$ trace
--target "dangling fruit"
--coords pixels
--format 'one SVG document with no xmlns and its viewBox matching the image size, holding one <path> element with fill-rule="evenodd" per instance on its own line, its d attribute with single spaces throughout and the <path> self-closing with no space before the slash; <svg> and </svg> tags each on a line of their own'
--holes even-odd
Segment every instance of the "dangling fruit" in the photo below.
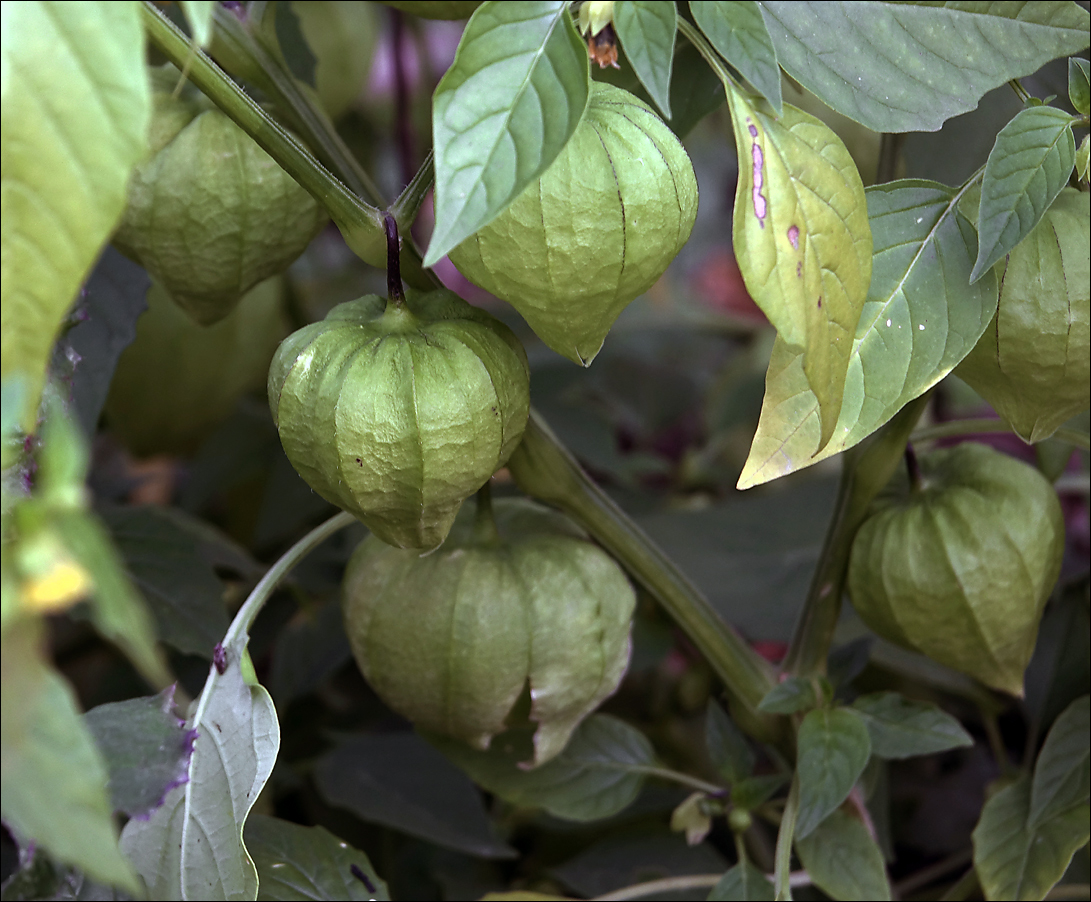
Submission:
<svg viewBox="0 0 1091 902">
<path fill-rule="evenodd" d="M 622 89 L 596 81 L 593 86 L 583 119 L 559 156 L 536 182 L 527 187 L 502 214 L 450 252 L 450 259 L 469 280 L 512 304 L 547 345 L 575 362 L 588 366 L 602 346 L 605 336 L 624 307 L 658 280 L 690 236 L 698 205 L 697 185 L 690 160 L 677 138 L 646 104 Z"/>
<path fill-rule="evenodd" d="M 1091 264 L 1087 250 L 1091 237 L 1091 202 L 1087 193 L 1067 188 L 1061 192 L 1034 230 L 1010 252 L 1003 272 L 997 312 L 989 327 L 956 372 L 1003 416 L 1023 439 L 1034 444 L 1050 436 L 1061 424 L 1087 408 L 1091 397 Z"/>
<path fill-rule="evenodd" d="M 903 484 L 877 501 L 875 510 L 858 531 L 851 553 L 848 585 L 853 604 L 864 622 L 880 636 L 975 677 L 991 687 L 1022 696 L 1024 671 L 1033 652 L 1040 616 L 1059 574 L 1064 543 L 1064 526 L 1060 505 L 1052 485 L 1034 468 L 981 444 L 965 443 L 920 458 L 920 485 L 909 489 Z"/>
<path fill-rule="evenodd" d="M 522 499 L 497 501 L 496 516 L 480 500 L 476 518 L 468 508 L 460 514 L 444 545 L 428 557 L 394 549 L 369 537 L 351 558 L 342 589 L 346 629 L 358 666 L 381 699 L 420 728 L 459 739 L 482 749 L 502 730 L 529 684 L 530 719 L 536 722 L 534 764 L 541 764 L 561 752 L 579 722 L 615 691 L 630 659 L 630 625 L 635 595 L 621 568 L 566 518 Z"/>
<path fill-rule="evenodd" d="M 287 457 L 311 487 L 323 497 L 359 517 L 382 541 L 404 548 L 431 550 L 443 541 L 463 500 L 481 487 L 506 460 L 521 439 L 529 411 L 529 370 L 524 350 L 515 335 L 499 321 L 445 290 L 419 294 L 409 292 L 403 304 L 370 295 L 335 307 L 324 321 L 304 327 L 282 342 L 269 369 L 269 401 Z"/>
<path fill-rule="evenodd" d="M 150 158 L 133 172 L 126 211 L 113 242 L 123 253 L 140 263 L 197 322 L 206 325 L 224 318 L 253 285 L 283 271 L 298 257 L 328 218 L 323 210 L 269 155 L 197 90 L 187 85 L 176 98 L 173 93 L 183 76 L 171 65 L 152 71 L 155 106 L 149 139 Z"/>
</svg>

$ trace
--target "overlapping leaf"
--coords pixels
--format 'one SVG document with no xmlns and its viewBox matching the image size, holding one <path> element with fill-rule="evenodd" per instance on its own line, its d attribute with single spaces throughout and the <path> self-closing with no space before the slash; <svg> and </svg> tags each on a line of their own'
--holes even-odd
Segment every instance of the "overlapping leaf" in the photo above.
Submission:
<svg viewBox="0 0 1091 902">
<path fill-rule="evenodd" d="M 874 243 L 874 261 L 871 285 L 853 345 L 842 408 L 831 442 L 821 448 L 817 400 L 809 388 L 800 352 L 778 337 L 773 349 L 766 380 L 766 392 L 757 431 L 738 488 L 747 488 L 811 465 L 852 446 L 884 424 L 908 402 L 924 393 L 952 370 L 973 348 L 997 309 L 997 278 L 989 272 L 971 287 L 968 281 L 977 247 L 974 227 L 958 210 L 959 193 L 941 184 L 919 180 L 906 180 L 868 189 L 867 196 Z"/>
<path fill-rule="evenodd" d="M 741 861 L 725 872 L 713 888 L 707 898 L 709 902 L 749 900 L 756 902 L 767 900 L 771 902 L 776 898 L 774 887 L 768 880 L 763 872 L 747 861 Z"/>
<path fill-rule="evenodd" d="M 853 342 L 871 278 L 871 240 L 863 182 L 841 139 L 819 120 L 787 104 L 778 120 L 730 84 L 726 85 L 738 154 L 741 162 L 733 218 L 733 246 L 747 289 L 787 345 L 802 350 L 803 373 L 820 406 L 820 447 L 832 436 L 842 401 Z"/>
<path fill-rule="evenodd" d="M 796 846 L 801 862 L 816 886 L 834 899 L 873 902 L 892 899 L 882 851 L 862 821 L 841 809 L 835 811 L 809 835 L 797 841 Z"/>
<path fill-rule="evenodd" d="M 674 54 L 677 14 L 674 2 L 655 2 L 651 0 L 621 0 L 615 5 L 614 24 L 620 42 L 637 77 L 667 119 L 671 119 L 670 88 Z"/>
<path fill-rule="evenodd" d="M 1031 74 L 1056 57 L 1079 52 L 1088 45 L 1089 13 L 1071 3 L 1013 3 L 963 2 L 907 4 L 852 0 L 809 2 L 799 0 L 768 0 L 761 6 L 781 67 L 835 110 L 878 132 L 935 131 L 949 118 L 974 109 L 983 94 L 1013 78 Z"/>
<path fill-rule="evenodd" d="M 805 716 L 799 730 L 797 772 L 800 794 L 799 810 L 796 831 L 797 840 L 803 840 L 843 803 L 862 773 L 870 758 L 871 746 L 867 728 L 859 715 L 846 708 L 813 710 Z"/>
<path fill-rule="evenodd" d="M 1077 112 L 1086 115 L 1091 111 L 1091 75 L 1089 71 L 1091 67 L 1088 60 L 1079 58 L 1069 58 L 1069 73 L 1068 90 L 1070 101 Z"/>
<path fill-rule="evenodd" d="M 974 744 L 972 738 L 962 727 L 957 720 L 933 705 L 910 700 L 897 693 L 885 692 L 862 696 L 854 702 L 853 707 L 863 718 L 871 739 L 872 753 L 879 757 L 890 759 L 899 759 L 935 753 Z"/>
<path fill-rule="evenodd" d="M 1074 806 L 1086 805 L 1091 797 L 1091 697 L 1085 695 L 1072 702 L 1056 720 L 1049 733 L 1037 760 L 1031 790 L 1031 800 L 1028 823 L 1031 828 L 1040 826 Z"/>
<path fill-rule="evenodd" d="M 782 114 L 783 107 L 780 70 L 775 50 L 758 3 L 751 0 L 732 2 L 725 0 L 693 0 L 689 6 L 696 23 L 719 54 L 729 63 L 767 100 L 778 117 Z"/>
<path fill-rule="evenodd" d="M 437 87 L 433 102 L 436 225 L 424 261 L 428 267 L 496 216 L 554 160 L 576 128 L 586 105 L 589 89 L 588 56 L 562 0 L 533 0 L 519 3 L 485 2 L 472 16 L 462 36 L 454 62 Z"/>
</svg>

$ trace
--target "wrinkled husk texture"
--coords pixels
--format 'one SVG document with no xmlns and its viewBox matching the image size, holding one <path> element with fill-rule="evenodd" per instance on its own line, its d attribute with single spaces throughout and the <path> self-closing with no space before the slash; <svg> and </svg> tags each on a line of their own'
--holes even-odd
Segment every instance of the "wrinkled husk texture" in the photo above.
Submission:
<svg viewBox="0 0 1091 902">
<path fill-rule="evenodd" d="M 634 592 L 621 568 L 565 517 L 521 499 L 497 500 L 495 527 L 466 506 L 443 547 L 424 558 L 367 538 L 352 556 L 342 588 L 346 628 L 358 666 L 385 703 L 422 729 L 450 736 L 482 749 L 501 731 L 529 684 L 531 720 L 537 723 L 533 764 L 540 764 L 560 754 L 576 726 L 618 687 L 629 660 L 631 619 L 635 604 Z"/>
<path fill-rule="evenodd" d="M 521 343 L 505 325 L 446 290 L 417 294 L 409 291 L 405 308 L 397 308 L 378 296 L 367 296 L 335 307 L 325 319 L 293 333 L 278 349 L 269 370 L 268 389 L 270 405 L 286 455 L 303 478 L 321 496 L 357 516 L 383 541 L 402 548 L 429 550 L 442 544 L 463 500 L 480 488 L 507 459 L 522 437 L 529 410 L 529 369 Z"/>
<path fill-rule="evenodd" d="M 878 499 L 875 511 L 859 529 L 852 548 L 848 584 L 852 602 L 864 622 L 880 636 L 976 678 L 991 687 L 1019 696 L 1023 694 L 1023 674 L 1032 654 L 1043 608 L 1059 575 L 1064 545 L 1064 526 L 1060 505 L 1052 485 L 1035 468 L 983 445 L 969 442 L 919 458 L 923 489 L 911 493 L 905 483 Z"/>
<path fill-rule="evenodd" d="M 545 173 L 521 193 L 503 213 L 453 250 L 449 258 L 469 280 L 513 305 L 547 346 L 580 365 L 590 365 L 620 311 L 657 281 L 688 239 L 695 220 L 698 203 L 697 183 L 687 153 L 677 138 L 646 104 L 622 89 L 596 81 L 578 129 Z"/>
<path fill-rule="evenodd" d="M 326 212 L 270 156 L 198 91 L 189 85 L 176 97 L 172 94 L 182 76 L 170 65 L 153 71 L 154 104 L 149 158 L 135 169 L 130 184 L 126 211 L 112 242 L 125 254 L 141 264 L 198 323 L 209 325 L 226 316 L 245 293 L 256 284 L 285 270 L 303 251 L 327 220 Z"/>
</svg>

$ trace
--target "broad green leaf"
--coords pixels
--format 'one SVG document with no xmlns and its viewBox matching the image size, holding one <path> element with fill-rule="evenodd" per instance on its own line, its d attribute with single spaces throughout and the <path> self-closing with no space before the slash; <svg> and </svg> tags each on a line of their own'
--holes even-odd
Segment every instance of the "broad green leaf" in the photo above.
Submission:
<svg viewBox="0 0 1091 902">
<path fill-rule="evenodd" d="M 614 7 L 614 25 L 619 40 L 637 77 L 667 119 L 671 119 L 670 90 L 673 64 L 677 15 L 674 1 L 664 2 L 652 0 L 619 0 Z"/>
<path fill-rule="evenodd" d="M 207 48 L 210 42 L 212 31 L 213 14 L 216 4 L 213 0 L 181 0 L 180 5 L 184 13 L 194 40 L 201 48 Z"/>
<path fill-rule="evenodd" d="M 878 132 L 937 131 L 946 119 L 975 109 L 982 95 L 1011 79 L 1030 74 L 1054 58 L 1078 52 L 1088 45 L 1089 14 L 1074 3 L 1011 3 L 967 2 L 899 4 L 866 0 L 806 2 L 799 0 L 770 0 L 761 6 L 781 67 L 832 108 Z"/>
<path fill-rule="evenodd" d="M 97 706 L 84 716 L 84 722 L 96 744 L 109 772 L 108 788 L 113 809 L 132 817 L 144 818 L 162 803 L 168 791 L 186 781 L 195 735 L 185 729 L 185 721 L 178 718 L 172 710 L 174 691 L 173 685 L 158 695 Z"/>
<path fill-rule="evenodd" d="M 798 735 L 797 775 L 800 789 L 800 804 L 795 836 L 797 840 L 805 838 L 842 804 L 867 765 L 872 750 L 867 728 L 859 715 L 849 708 L 811 710 L 803 719 Z"/>
<path fill-rule="evenodd" d="M 1080 114 L 1087 115 L 1091 110 L 1091 75 L 1089 75 L 1089 60 L 1078 58 L 1069 58 L 1069 97 L 1074 109 Z"/>
<path fill-rule="evenodd" d="M 709 700 L 706 717 L 706 743 L 711 761 L 723 777 L 731 785 L 748 778 L 752 773 L 755 765 L 755 755 L 746 738 L 735 725 L 717 702 Z"/>
<path fill-rule="evenodd" d="M 796 848 L 803 866 L 817 887 L 834 899 L 850 901 L 873 902 L 892 899 L 882 851 L 861 820 L 839 808 L 807 836 L 796 841 Z"/>
<path fill-rule="evenodd" d="M 1027 823 L 1031 802 L 1031 778 L 1025 774 L 1015 782 L 992 795 L 985 804 L 979 821 L 973 832 L 974 864 L 987 900 L 1042 900 L 1063 875 L 1075 851 L 1087 843 L 1091 832 L 1091 807 L 1086 802 L 1054 815 L 1034 828 L 1028 827 Z"/>
<path fill-rule="evenodd" d="M 899 759 L 945 751 L 953 748 L 973 745 L 973 740 L 956 719 L 933 705 L 908 699 L 896 692 L 882 692 L 859 697 L 853 704 L 853 708 L 863 719 L 870 737 L 872 754 L 882 758 Z"/>
<path fill-rule="evenodd" d="M 774 888 L 763 872 L 747 861 L 741 861 L 725 872 L 707 896 L 708 902 L 751 900 L 756 902 L 773 901 L 776 897 Z"/>
<path fill-rule="evenodd" d="M 871 240 L 863 183 L 849 153 L 835 133 L 817 119 L 787 104 L 780 119 L 773 119 L 762 102 L 754 103 L 731 84 L 726 84 L 740 166 L 733 217 L 733 248 L 749 293 L 770 320 L 785 343 L 801 351 L 807 382 L 819 402 L 822 446 L 831 438 L 841 407 L 850 355 L 872 273 Z"/>
<path fill-rule="evenodd" d="M 363 820 L 383 825 L 474 857 L 498 859 L 514 857 L 514 850 L 499 839 L 484 808 L 480 794 L 467 777 L 417 735 L 409 733 L 352 736 L 320 759 L 315 770 L 316 783 L 320 792 L 330 804 L 347 809 Z"/>
<path fill-rule="evenodd" d="M 998 261 L 1029 235 L 1069 179 L 1075 160 L 1075 147 L 1069 114 L 1050 106 L 1035 106 L 1023 110 L 1002 129 L 989 156 L 982 179 L 980 209 L 977 224 L 979 236 L 978 254 L 970 281 L 975 282 Z"/>
<path fill-rule="evenodd" d="M 41 657 L 42 629 L 37 619 L 21 618 L 4 631 L 0 661 L 0 722 L 2 726 L 3 769 L 0 790 L 0 811 L 6 823 L 47 850 L 55 859 L 75 866 L 103 882 L 138 892 L 136 877 L 118 848 L 117 835 L 106 790 L 107 770 L 81 718 L 72 689 Z"/>
<path fill-rule="evenodd" d="M 774 345 L 766 380 L 766 392 L 758 428 L 738 485 L 747 489 L 813 464 L 853 446 L 887 422 L 902 407 L 940 381 L 969 353 L 996 311 L 997 282 L 989 273 L 971 287 L 969 276 L 976 253 L 976 234 L 970 222 L 958 211 L 959 192 L 928 181 L 906 180 L 869 188 L 867 194 L 874 245 L 874 265 L 868 299 L 858 325 L 847 377 L 844 402 L 832 441 L 821 449 L 817 402 L 803 373 L 802 355 L 779 338 Z"/>
<path fill-rule="evenodd" d="M 1089 179 L 1089 161 L 1091 161 L 1091 135 L 1085 135 L 1076 154 L 1075 161 L 1075 167 L 1079 179 L 1086 183 Z"/>
<path fill-rule="evenodd" d="M 213 666 L 186 727 L 198 733 L 188 771 L 188 782 L 171 791 L 164 802 L 147 821 L 129 820 L 122 833 L 121 846 L 147 885 L 152 898 L 179 899 L 254 899 L 258 889 L 258 873 L 242 839 L 246 818 L 271 773 L 280 744 L 280 733 L 273 702 L 263 687 L 249 684 L 243 671 L 248 636 L 243 631 L 223 649 L 226 663 L 222 674 Z"/>
<path fill-rule="evenodd" d="M 1091 794 L 1091 697 L 1085 695 L 1070 704 L 1051 727 L 1036 763 L 1032 785 L 1028 827 L 1034 829 L 1075 806 L 1087 805 Z"/>
<path fill-rule="evenodd" d="M 539 808 L 566 820 L 589 821 L 608 817 L 626 808 L 636 797 L 655 761 L 653 749 L 643 734 L 622 721 L 607 715 L 592 715 L 579 726 L 564 751 L 549 762 L 528 771 L 519 766 L 532 757 L 529 736 L 521 737 L 514 731 L 496 737 L 488 751 L 479 751 L 456 741 L 433 735 L 425 737 L 481 786 L 514 805 Z"/>
<path fill-rule="evenodd" d="M 139 4 L 96 2 L 77 3 L 20 2 L 4 4 L 0 29 L 0 63 L 3 73 L 0 89 L 0 155 L 3 172 L 0 238 L 3 261 L 0 278 L 0 333 L 2 337 L 2 375 L 22 373 L 29 382 L 21 420 L 24 430 L 31 432 L 52 346 L 64 316 L 123 211 L 130 171 L 144 153 L 150 112 L 150 95 L 144 60 L 144 41 Z"/>
<path fill-rule="evenodd" d="M 589 91 L 588 56 L 562 0 L 533 0 L 514 4 L 490 0 L 478 8 L 465 28 L 454 61 L 440 82 L 433 98 L 436 226 L 423 263 L 430 267 L 454 247 L 489 222 L 550 165 L 575 130 L 585 108 Z"/>
<path fill-rule="evenodd" d="M 260 882 L 257 899 L 280 902 L 290 900 L 390 900 L 388 888 L 375 872 L 366 854 L 353 848 L 320 826 L 307 827 L 264 815 L 254 815 L 247 822 L 245 832 L 246 843 L 258 871 Z"/>
<path fill-rule="evenodd" d="M 718 53 L 729 63 L 768 101 L 777 117 L 782 115 L 783 107 L 780 70 L 775 50 L 758 3 L 751 0 L 732 2 L 725 0 L 692 0 L 690 9 L 696 23 Z"/>
<path fill-rule="evenodd" d="M 790 714 L 813 708 L 819 703 L 813 684 L 810 680 L 798 677 L 790 677 L 779 683 L 765 695 L 759 704 L 758 709 L 769 713 Z"/>
</svg>

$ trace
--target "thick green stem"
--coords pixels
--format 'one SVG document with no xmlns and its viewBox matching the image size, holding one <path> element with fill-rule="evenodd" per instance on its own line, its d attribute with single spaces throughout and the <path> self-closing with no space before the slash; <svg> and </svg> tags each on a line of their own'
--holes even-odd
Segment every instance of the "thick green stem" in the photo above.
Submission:
<svg viewBox="0 0 1091 902">
<path fill-rule="evenodd" d="M 799 806 L 799 779 L 797 774 L 793 779 L 779 828 L 775 854 L 774 887 L 776 900 L 791 900 L 791 858 Z"/>
<path fill-rule="evenodd" d="M 526 493 L 563 510 L 589 531 L 658 601 L 704 655 L 723 682 L 734 703 L 733 710 L 743 729 L 766 742 L 783 738 L 784 721 L 758 711 L 757 705 L 774 684 L 773 668 L 750 647 L 743 638 L 722 619 L 695 586 L 626 514 L 594 483 L 536 413 L 532 412 L 522 443 L 507 464 L 517 484 Z"/>
</svg>

